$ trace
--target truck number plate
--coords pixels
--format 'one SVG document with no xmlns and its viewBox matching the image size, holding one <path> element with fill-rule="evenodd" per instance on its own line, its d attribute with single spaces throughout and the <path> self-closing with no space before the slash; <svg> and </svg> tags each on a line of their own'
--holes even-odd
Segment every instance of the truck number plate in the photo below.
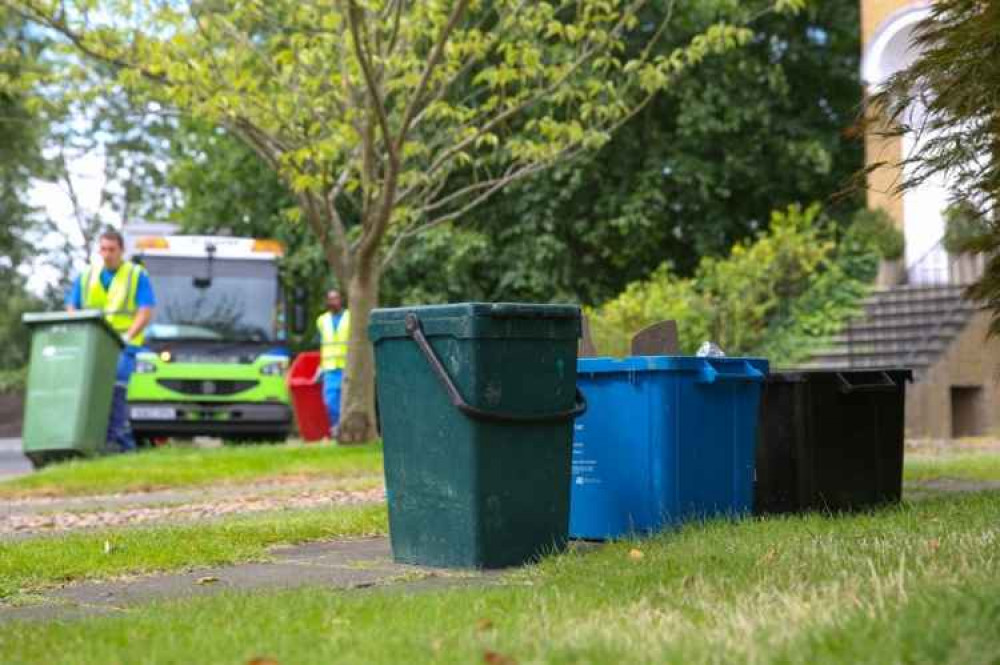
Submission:
<svg viewBox="0 0 1000 665">
<path fill-rule="evenodd" d="M 176 419 L 176 409 L 169 407 L 131 407 L 131 418 L 138 420 L 172 420 Z"/>
</svg>

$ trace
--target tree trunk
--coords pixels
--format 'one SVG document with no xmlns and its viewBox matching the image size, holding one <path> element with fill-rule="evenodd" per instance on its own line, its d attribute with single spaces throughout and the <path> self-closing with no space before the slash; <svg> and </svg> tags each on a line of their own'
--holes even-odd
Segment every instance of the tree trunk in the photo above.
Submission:
<svg viewBox="0 0 1000 665">
<path fill-rule="evenodd" d="M 375 415 L 374 384 L 374 364 L 373 349 L 368 337 L 367 329 L 372 309 L 378 304 L 378 269 L 373 265 L 359 265 L 350 280 L 347 293 L 351 320 L 347 364 L 344 374 L 341 407 L 342 416 L 339 427 L 338 440 L 344 443 L 364 443 L 374 440 L 378 436 Z"/>
</svg>

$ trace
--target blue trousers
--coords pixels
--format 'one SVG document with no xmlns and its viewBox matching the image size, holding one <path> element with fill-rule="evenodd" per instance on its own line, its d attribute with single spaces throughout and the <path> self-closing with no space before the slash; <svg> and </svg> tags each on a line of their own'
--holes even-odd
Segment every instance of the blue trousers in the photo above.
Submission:
<svg viewBox="0 0 1000 665">
<path fill-rule="evenodd" d="M 106 438 L 109 449 L 113 452 L 127 452 L 136 450 L 136 443 L 128 421 L 128 413 L 126 397 L 128 381 L 135 368 L 136 355 L 142 347 L 128 346 L 122 352 L 119 357 Z"/>
<path fill-rule="evenodd" d="M 341 411 L 340 407 L 341 401 L 343 371 L 339 369 L 335 370 L 326 370 L 323 374 L 323 394 L 324 402 L 327 408 L 331 427 L 338 425 L 340 420 Z"/>
</svg>

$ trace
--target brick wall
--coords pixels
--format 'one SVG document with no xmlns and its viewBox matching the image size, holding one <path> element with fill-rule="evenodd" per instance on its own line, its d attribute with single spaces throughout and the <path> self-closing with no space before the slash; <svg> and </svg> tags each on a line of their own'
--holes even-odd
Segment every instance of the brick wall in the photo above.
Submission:
<svg viewBox="0 0 1000 665">
<path fill-rule="evenodd" d="M 978 312 L 971 317 L 970 322 L 928 372 L 920 383 L 908 386 L 906 405 L 906 430 L 908 438 L 921 438 L 944 439 L 952 436 L 952 387 L 980 387 L 981 392 L 977 415 L 980 424 L 989 435 L 1000 436 L 1000 338 L 986 338 L 991 315 L 987 312 Z"/>
</svg>

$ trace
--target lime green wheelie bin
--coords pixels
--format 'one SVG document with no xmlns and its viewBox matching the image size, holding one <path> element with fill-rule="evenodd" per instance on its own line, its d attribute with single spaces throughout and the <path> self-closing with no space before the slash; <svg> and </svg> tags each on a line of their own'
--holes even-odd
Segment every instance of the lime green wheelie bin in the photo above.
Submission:
<svg viewBox="0 0 1000 665">
<path fill-rule="evenodd" d="M 108 325 L 100 311 L 66 312 L 24 314 L 22 321 L 32 330 L 30 358 L 25 397 L 25 408 L 22 438 L 24 452 L 36 468 L 55 461 L 100 454 L 104 451 L 117 362 L 123 346 L 121 339 Z"/>
<path fill-rule="evenodd" d="M 394 559 L 398 562 L 441 567 L 495 568 L 522 564 L 563 547 L 568 538 L 573 422 L 586 406 L 576 386 L 577 345 L 581 329 L 580 312 L 577 306 L 472 303 L 464 304 L 374 310 L 368 330 L 374 348 L 391 540 Z"/>
</svg>

